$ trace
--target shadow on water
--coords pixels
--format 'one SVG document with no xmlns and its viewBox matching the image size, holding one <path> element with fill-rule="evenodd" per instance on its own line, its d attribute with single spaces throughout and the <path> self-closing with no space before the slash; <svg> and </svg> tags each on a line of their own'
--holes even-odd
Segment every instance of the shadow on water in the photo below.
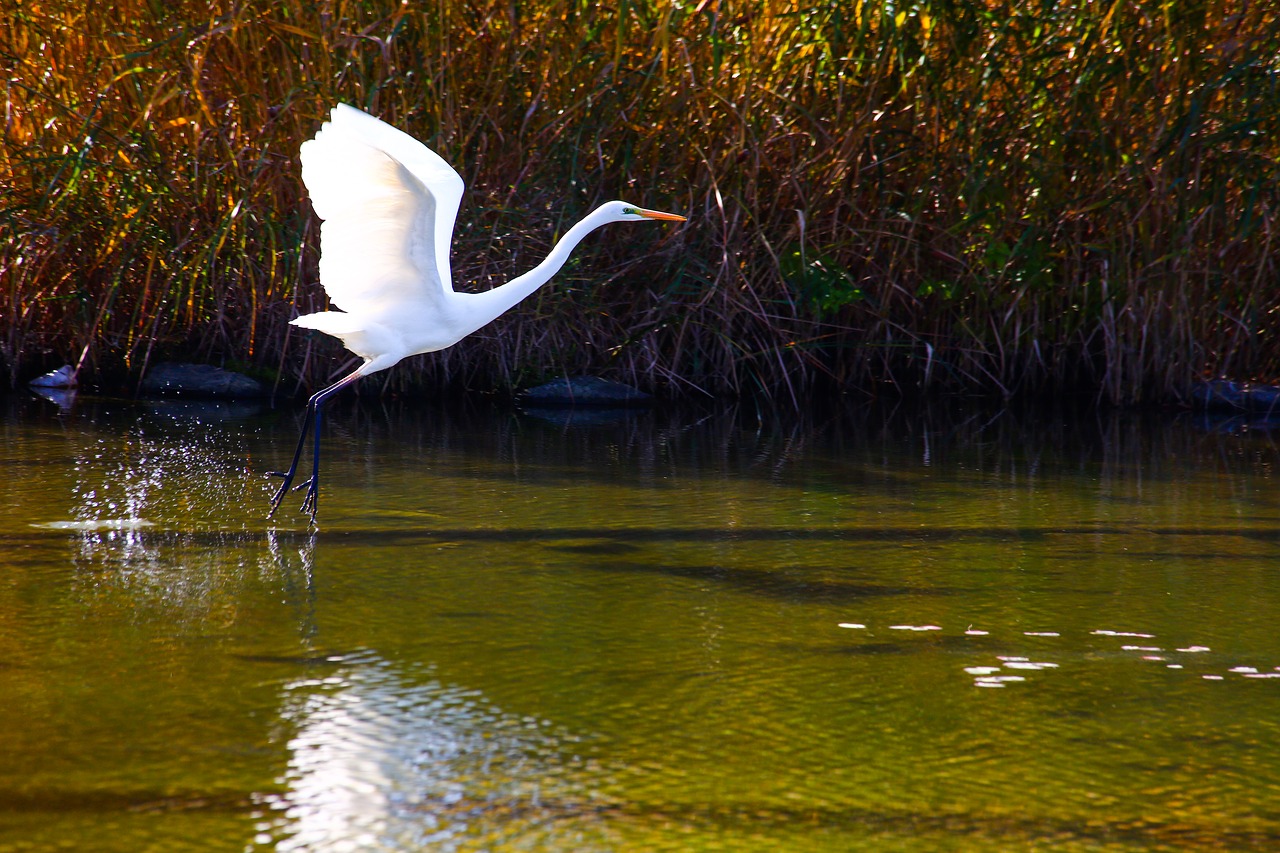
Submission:
<svg viewBox="0 0 1280 853">
<path fill-rule="evenodd" d="M 614 562 L 586 564 L 590 570 L 645 575 L 657 575 L 720 585 L 753 595 L 793 602 L 823 602 L 836 604 L 854 602 L 877 596 L 945 595 L 948 591 L 934 588 L 925 589 L 821 579 L 811 570 L 800 573 L 790 573 L 785 570 L 762 570 L 709 565 L 670 565 Z"/>
</svg>

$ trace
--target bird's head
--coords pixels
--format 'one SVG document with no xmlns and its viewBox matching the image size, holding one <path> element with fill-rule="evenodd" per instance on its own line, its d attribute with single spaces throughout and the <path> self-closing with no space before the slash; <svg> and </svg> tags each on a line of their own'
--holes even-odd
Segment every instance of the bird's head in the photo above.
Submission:
<svg viewBox="0 0 1280 853">
<path fill-rule="evenodd" d="M 602 210 L 608 211 L 611 221 L 635 221 L 650 220 L 673 221 L 687 221 L 685 216 L 646 209 L 623 201 L 611 201 L 602 206 Z"/>
</svg>

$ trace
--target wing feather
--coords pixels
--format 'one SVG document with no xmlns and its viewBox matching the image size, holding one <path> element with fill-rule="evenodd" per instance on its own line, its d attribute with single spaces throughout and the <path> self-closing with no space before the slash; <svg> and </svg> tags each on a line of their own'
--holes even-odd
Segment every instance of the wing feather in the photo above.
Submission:
<svg viewBox="0 0 1280 853">
<path fill-rule="evenodd" d="M 439 156 L 410 136 L 353 107 L 340 103 L 314 138 L 301 145 L 302 174 L 316 212 L 322 220 L 320 278 L 332 303 L 348 312 L 393 317 L 397 306 L 423 303 L 440 307 L 452 292 L 449 259 L 452 232 L 464 187 L 461 177 Z"/>
</svg>

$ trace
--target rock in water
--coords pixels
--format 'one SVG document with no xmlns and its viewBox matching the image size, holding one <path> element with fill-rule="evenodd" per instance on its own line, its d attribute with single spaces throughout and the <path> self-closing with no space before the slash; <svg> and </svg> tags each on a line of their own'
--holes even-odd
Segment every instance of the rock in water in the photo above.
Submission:
<svg viewBox="0 0 1280 853">
<path fill-rule="evenodd" d="M 41 388 L 68 388 L 75 387 L 77 383 L 74 368 L 68 364 L 29 381 L 30 386 Z"/>
<path fill-rule="evenodd" d="M 577 376 L 560 378 L 524 391 L 522 402 L 540 406 L 629 406 L 646 405 L 652 401 L 651 396 L 631 386 L 591 376 Z"/>
<path fill-rule="evenodd" d="M 244 375 L 211 365 L 179 363 L 159 363 L 148 372 L 141 385 L 142 392 L 148 394 L 186 396 L 219 399 L 243 399 L 269 396 L 270 391 L 263 383 Z"/>
<path fill-rule="evenodd" d="M 1280 387 L 1265 384 L 1218 379 L 1203 382 L 1193 390 L 1193 400 L 1205 408 L 1214 409 L 1230 409 L 1271 414 L 1280 414 Z"/>
</svg>

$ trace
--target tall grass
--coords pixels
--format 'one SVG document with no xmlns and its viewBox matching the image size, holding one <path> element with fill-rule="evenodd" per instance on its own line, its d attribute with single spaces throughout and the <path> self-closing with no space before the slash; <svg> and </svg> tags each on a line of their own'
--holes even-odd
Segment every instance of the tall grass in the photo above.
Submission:
<svg viewBox="0 0 1280 853">
<path fill-rule="evenodd" d="M 0 353 L 11 382 L 70 358 L 106 384 L 136 380 L 155 359 L 182 356 L 259 369 L 291 393 L 323 382 L 345 362 L 336 341 L 298 334 L 287 319 L 325 304 L 315 276 L 318 230 L 301 186 L 295 153 L 337 99 L 368 109 L 427 141 L 456 166 L 468 184 L 454 245 L 457 286 L 488 288 L 535 264 L 557 235 L 597 203 L 615 197 L 690 215 L 686 228 L 600 231 L 552 286 L 465 343 L 387 374 L 383 388 L 510 388 L 548 375 L 591 370 L 671 393 L 763 393 L 789 405 L 820 391 L 974 390 L 1011 396 L 1083 391 L 1117 403 L 1177 398 L 1202 374 L 1267 379 L 1279 377 L 1277 250 L 1280 81 L 1280 16 L 1267 4 L 1203 0 L 1194 4 L 819 0 L 813 3 L 624 0 L 620 3 L 221 0 L 96 4 L 14 1 L 0 25 L 0 58 L 8 79 L 0 160 Z"/>
</svg>

